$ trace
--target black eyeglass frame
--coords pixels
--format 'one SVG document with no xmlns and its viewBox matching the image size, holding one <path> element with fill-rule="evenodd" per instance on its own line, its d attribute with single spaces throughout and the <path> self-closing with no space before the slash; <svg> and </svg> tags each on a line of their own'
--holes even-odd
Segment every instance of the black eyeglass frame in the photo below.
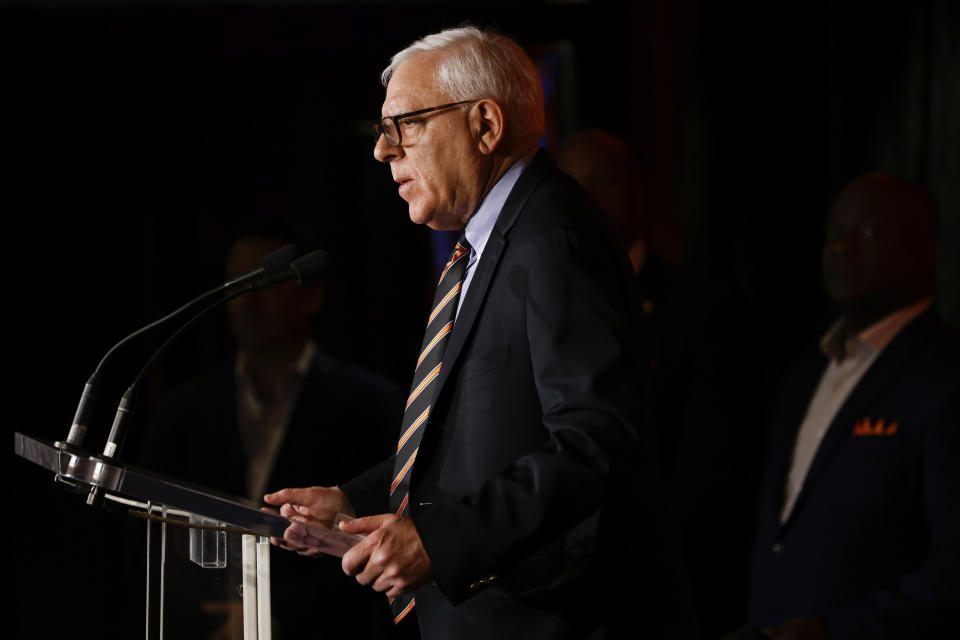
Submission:
<svg viewBox="0 0 960 640">
<path fill-rule="evenodd" d="M 465 104 L 477 102 L 479 100 L 465 100 L 413 111 L 397 115 L 383 117 L 373 128 L 375 143 L 382 134 L 390 146 L 395 147 L 401 146 L 402 140 L 402 133 L 400 125 L 400 121 L 404 119 Z M 392 142 L 386 131 L 384 124 L 388 120 L 392 121 L 397 134 L 397 139 L 396 143 Z"/>
</svg>

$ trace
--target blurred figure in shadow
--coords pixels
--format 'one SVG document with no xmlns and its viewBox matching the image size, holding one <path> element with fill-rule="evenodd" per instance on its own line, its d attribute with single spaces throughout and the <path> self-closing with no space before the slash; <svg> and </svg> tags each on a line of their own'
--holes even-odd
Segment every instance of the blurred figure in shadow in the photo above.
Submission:
<svg viewBox="0 0 960 640">
<path fill-rule="evenodd" d="M 814 352 L 800 362 L 781 386 L 761 494 L 753 561 L 749 620 L 756 635 L 779 639 L 960 638 L 960 354 L 957 337 L 932 309 L 936 245 L 936 209 L 931 197 L 915 184 L 876 173 L 854 181 L 839 194 L 829 214 L 821 260 L 825 289 L 842 314 Z"/>
<path fill-rule="evenodd" d="M 740 624 L 746 611 L 748 562 L 755 509 L 755 490 L 759 481 L 762 438 L 759 433 L 763 403 L 756 393 L 753 341 L 747 336 L 749 313 L 745 301 L 722 282 L 695 279 L 680 266 L 663 257 L 669 247 L 681 244 L 668 238 L 672 223 L 648 204 L 641 165 L 627 142 L 600 130 L 588 129 L 569 137 L 558 154 L 558 164 L 588 190 L 614 226 L 634 266 L 643 314 L 636 329 L 647 353 L 652 377 L 651 418 L 655 422 L 665 481 L 679 532 L 703 636 L 714 637 Z"/>
<path fill-rule="evenodd" d="M 317 281 L 301 286 L 292 281 L 228 302 L 229 325 L 237 344 L 234 360 L 183 384 L 161 400 L 144 437 L 140 465 L 172 477 L 260 502 L 262 494 L 288 486 L 303 486 L 320 482 L 334 486 L 390 455 L 395 445 L 394 426 L 402 415 L 403 395 L 386 379 L 326 355 L 312 338 L 311 321 L 323 304 L 324 282 Z M 386 637 L 392 626 L 383 597 L 360 586 L 339 571 L 320 571 L 294 554 L 271 553 L 272 599 L 275 638 L 333 637 L 351 632 L 365 638 Z M 238 238 L 228 252 L 227 277 L 232 278 L 260 267 L 261 258 L 291 241 L 282 230 L 271 229 Z M 223 615 L 239 613 L 224 604 L 206 602 L 203 607 L 211 616 L 196 623 L 210 629 L 196 638 L 224 632 Z M 322 635 L 309 635 L 320 627 Z M 310 624 L 303 617 L 310 611 Z"/>
</svg>

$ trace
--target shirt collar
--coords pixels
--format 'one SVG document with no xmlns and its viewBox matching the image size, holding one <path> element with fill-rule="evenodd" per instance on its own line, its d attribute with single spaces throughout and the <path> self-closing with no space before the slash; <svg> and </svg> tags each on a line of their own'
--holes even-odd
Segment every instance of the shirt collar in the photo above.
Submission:
<svg viewBox="0 0 960 640">
<path fill-rule="evenodd" d="M 307 341 L 300 355 L 295 362 L 291 370 L 291 372 L 302 378 L 306 373 L 312 360 L 317 348 L 315 341 L 311 339 Z M 234 373 L 237 378 L 246 376 L 247 372 L 247 353 L 242 349 L 238 349 L 235 361 Z"/>
<path fill-rule="evenodd" d="M 830 358 L 841 363 L 849 353 L 854 353 L 858 344 L 863 344 L 878 352 L 882 351 L 909 322 L 929 308 L 932 303 L 932 299 L 928 297 L 908 307 L 898 310 L 863 330 L 855 336 L 849 337 L 841 343 L 845 319 L 841 318 L 831 327 L 821 340 L 821 351 Z"/>
<path fill-rule="evenodd" d="M 503 207 L 509 195 L 523 171 L 534 155 L 536 149 L 513 164 L 489 191 L 477 210 L 468 222 L 465 231 L 466 238 L 476 255 L 481 254 Z"/>
</svg>

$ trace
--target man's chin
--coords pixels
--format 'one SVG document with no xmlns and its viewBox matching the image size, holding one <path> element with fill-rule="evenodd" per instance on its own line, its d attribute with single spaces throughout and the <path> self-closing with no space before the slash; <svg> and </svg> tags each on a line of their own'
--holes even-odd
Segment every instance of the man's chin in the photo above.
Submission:
<svg viewBox="0 0 960 640">
<path fill-rule="evenodd" d="M 411 203 L 409 206 L 408 211 L 409 217 L 411 221 L 417 224 L 430 226 L 432 220 L 432 216 L 425 212 L 420 208 Z"/>
<path fill-rule="evenodd" d="M 456 218 L 448 215 L 438 215 L 435 210 L 428 210 L 422 207 L 418 207 L 411 203 L 409 207 L 408 212 L 411 221 L 417 224 L 424 225 L 436 231 L 444 231 L 459 230 L 465 227 L 465 222 L 458 221 Z"/>
</svg>

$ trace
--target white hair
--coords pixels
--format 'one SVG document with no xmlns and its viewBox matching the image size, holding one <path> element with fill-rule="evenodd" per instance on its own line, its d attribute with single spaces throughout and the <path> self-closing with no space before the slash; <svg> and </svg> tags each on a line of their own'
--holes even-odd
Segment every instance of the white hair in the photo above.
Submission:
<svg viewBox="0 0 960 640">
<path fill-rule="evenodd" d="M 492 98 L 501 104 L 513 129 L 514 140 L 540 139 L 545 129 L 544 103 L 542 84 L 536 67 L 521 47 L 510 38 L 471 26 L 464 26 L 435 33 L 416 41 L 393 56 L 390 63 L 380 75 L 385 88 L 396 69 L 411 57 L 424 53 L 439 52 L 444 53 L 435 72 L 436 87 L 450 96 L 453 101 Z"/>
</svg>

